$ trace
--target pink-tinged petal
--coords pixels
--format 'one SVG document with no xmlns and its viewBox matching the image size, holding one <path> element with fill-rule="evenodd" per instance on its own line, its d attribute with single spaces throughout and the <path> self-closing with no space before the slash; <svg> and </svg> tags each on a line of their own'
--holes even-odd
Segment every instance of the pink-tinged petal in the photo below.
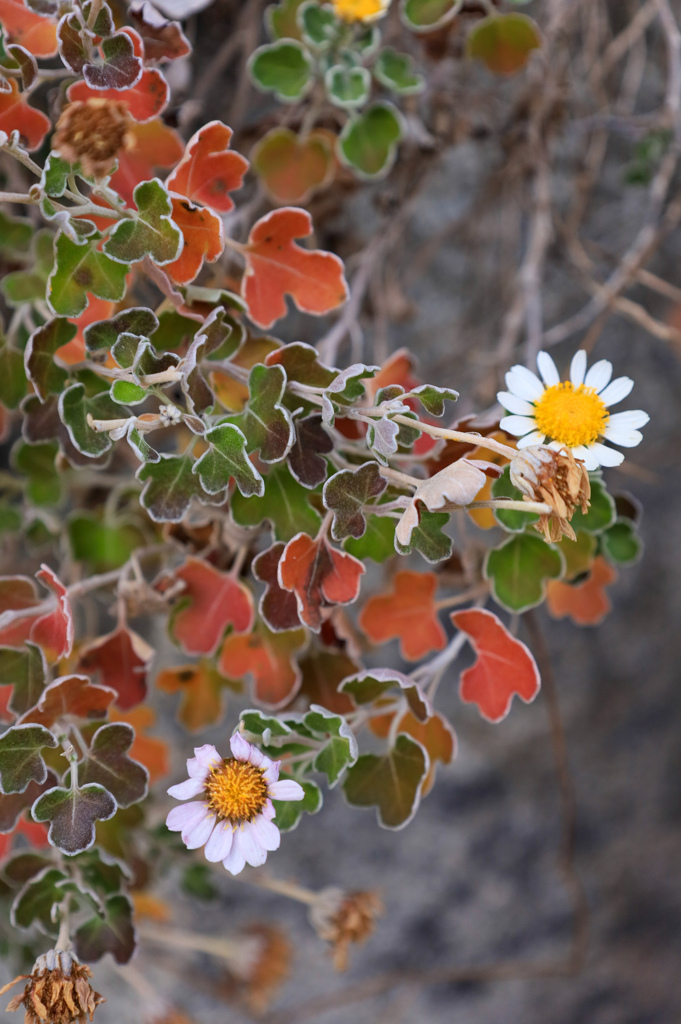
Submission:
<svg viewBox="0 0 681 1024">
<path fill-rule="evenodd" d="M 276 811 L 272 802 L 269 798 L 266 800 L 261 812 L 262 817 L 269 821 L 273 819 L 276 815 Z"/>
<path fill-rule="evenodd" d="M 544 351 L 540 351 L 537 356 L 537 365 L 543 380 L 548 388 L 560 383 L 560 376 L 554 361 L 550 355 Z"/>
<path fill-rule="evenodd" d="M 274 783 L 278 780 L 281 761 L 270 761 L 269 765 L 265 770 L 263 774 L 265 781 L 269 784 Z"/>
<path fill-rule="evenodd" d="M 534 408 L 530 402 L 507 391 L 500 391 L 496 396 L 499 403 L 507 410 L 511 413 L 526 416 L 533 416 Z"/>
<path fill-rule="evenodd" d="M 254 748 L 247 742 L 239 732 L 235 732 L 230 739 L 230 746 L 234 758 L 242 762 L 247 762 L 251 760 L 251 753 Z"/>
<path fill-rule="evenodd" d="M 544 440 L 544 434 L 539 431 L 532 431 L 532 432 L 519 439 L 516 443 L 516 447 L 519 449 L 535 445 L 542 444 Z"/>
<path fill-rule="evenodd" d="M 207 809 L 205 802 L 192 802 L 174 807 L 169 813 L 166 820 L 166 825 L 170 831 L 184 831 L 193 827 L 197 824 L 205 817 Z"/>
<path fill-rule="evenodd" d="M 620 377 L 610 383 L 600 394 L 601 399 L 607 407 L 618 403 L 628 396 L 634 385 L 634 381 L 627 377 Z"/>
<path fill-rule="evenodd" d="M 273 822 L 265 819 L 263 815 L 258 815 L 251 824 L 252 831 L 255 835 L 257 841 L 262 848 L 267 851 L 273 851 L 279 849 L 281 838 L 280 831 Z"/>
<path fill-rule="evenodd" d="M 534 419 L 528 416 L 511 415 L 501 419 L 500 424 L 501 428 L 505 431 L 516 436 L 521 436 L 526 434 L 530 431 L 536 429 L 536 423 Z"/>
<path fill-rule="evenodd" d="M 234 832 L 233 827 L 229 821 L 224 821 L 217 824 L 207 843 L 204 851 L 206 859 L 210 862 L 216 863 L 225 859 L 231 850 Z"/>
<path fill-rule="evenodd" d="M 207 812 L 204 818 L 193 827 L 182 831 L 182 839 L 188 849 L 198 849 L 206 843 L 211 835 L 215 825 L 215 818 L 214 814 Z"/>
<path fill-rule="evenodd" d="M 608 428 L 612 427 L 617 430 L 629 430 L 638 429 L 646 425 L 649 421 L 650 417 L 644 410 L 630 410 L 609 415 Z"/>
<path fill-rule="evenodd" d="M 272 799 L 281 801 L 286 800 L 291 800 L 295 801 L 304 799 L 305 794 L 303 788 L 298 783 L 293 780 L 280 780 L 268 786 L 268 794 Z"/>
<path fill-rule="evenodd" d="M 187 800 L 202 793 L 204 789 L 205 783 L 202 778 L 191 778 L 183 782 L 170 787 L 167 791 L 169 795 L 180 800 Z"/>
<path fill-rule="evenodd" d="M 245 859 L 237 842 L 234 841 L 238 833 L 234 832 L 232 844 L 229 854 L 223 860 L 223 867 L 233 875 L 239 874 L 243 869 L 245 865 Z"/>
<path fill-rule="evenodd" d="M 584 381 L 585 386 L 593 388 L 599 394 L 608 384 L 612 376 L 612 372 L 613 368 L 611 362 L 607 360 L 600 360 L 591 367 L 586 374 Z"/>
<path fill-rule="evenodd" d="M 582 445 L 572 449 L 573 455 L 583 461 L 586 469 L 590 472 L 597 470 L 600 465 L 599 461 L 593 450 L 594 445 L 586 446 Z"/>
<path fill-rule="evenodd" d="M 211 767 L 216 763 L 222 760 L 215 747 L 210 744 L 206 744 L 200 747 L 194 748 L 195 757 L 187 760 L 187 768 L 189 777 L 205 779 Z"/>
<path fill-rule="evenodd" d="M 246 822 L 241 829 L 235 832 L 235 841 L 239 846 L 241 852 L 244 857 L 246 862 L 253 867 L 258 867 L 265 863 L 267 856 L 267 850 L 261 846 L 250 822 Z"/>
<path fill-rule="evenodd" d="M 600 465 L 607 467 L 613 467 L 621 464 L 624 459 L 624 454 L 600 443 L 596 442 L 591 447 L 592 452 L 597 459 Z"/>
<path fill-rule="evenodd" d="M 573 357 L 570 368 L 570 380 L 575 387 L 583 384 L 587 365 L 587 358 L 585 350 L 578 350 Z"/>
<path fill-rule="evenodd" d="M 515 365 L 505 374 L 505 379 L 508 390 L 514 394 L 531 402 L 536 401 L 544 392 L 544 386 L 538 377 L 531 371 L 521 365 Z"/>
</svg>

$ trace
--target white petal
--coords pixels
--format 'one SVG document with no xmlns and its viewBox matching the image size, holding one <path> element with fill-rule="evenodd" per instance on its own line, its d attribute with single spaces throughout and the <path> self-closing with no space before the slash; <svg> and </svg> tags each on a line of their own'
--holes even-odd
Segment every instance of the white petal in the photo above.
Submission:
<svg viewBox="0 0 681 1024">
<path fill-rule="evenodd" d="M 613 426 L 616 430 L 629 429 L 639 429 L 648 423 L 650 418 L 648 414 L 642 410 L 631 410 L 610 415 L 608 424 L 608 428 Z"/>
<path fill-rule="evenodd" d="M 610 406 L 616 404 L 629 395 L 634 385 L 634 381 L 627 377 L 620 377 L 610 383 L 604 390 L 600 392 L 600 397 L 606 406 Z"/>
<path fill-rule="evenodd" d="M 272 799 L 279 800 L 299 800 L 303 799 L 305 794 L 303 788 L 298 783 L 293 780 L 280 780 L 268 786 L 268 794 Z"/>
<path fill-rule="evenodd" d="M 534 409 L 533 405 L 525 399 L 511 393 L 502 391 L 496 394 L 497 399 L 501 405 L 511 413 L 522 415 L 533 415 Z"/>
<path fill-rule="evenodd" d="M 262 847 L 259 842 L 257 836 L 252 827 L 251 823 L 246 822 L 241 829 L 236 831 L 234 835 L 234 842 L 238 844 L 240 850 L 246 862 L 253 867 L 258 867 L 265 863 L 267 856 L 267 850 Z"/>
<path fill-rule="evenodd" d="M 625 447 L 634 447 L 641 443 L 643 436 L 640 431 L 625 428 L 619 429 L 608 426 L 604 433 L 605 438 L 615 444 Z"/>
<path fill-rule="evenodd" d="M 203 792 L 205 784 L 203 778 L 191 778 L 183 782 L 170 787 L 167 791 L 169 795 L 180 800 L 186 800 L 198 795 Z"/>
<path fill-rule="evenodd" d="M 206 804 L 203 802 L 193 802 L 174 807 L 169 813 L 166 820 L 166 825 L 170 831 L 182 831 L 192 827 L 205 817 L 206 813 Z"/>
<path fill-rule="evenodd" d="M 279 776 L 279 772 L 281 761 L 271 761 L 263 774 L 264 779 L 268 784 L 276 782 Z"/>
<path fill-rule="evenodd" d="M 258 815 L 251 824 L 251 828 L 260 846 L 267 851 L 273 851 L 279 848 L 281 839 L 280 831 L 272 822 L 265 819 L 263 815 Z"/>
<path fill-rule="evenodd" d="M 187 760 L 187 768 L 189 776 L 193 778 L 200 778 L 205 779 L 212 765 L 221 760 L 220 756 L 214 746 L 210 744 L 206 744 L 202 746 L 194 749 L 195 757 Z"/>
<path fill-rule="evenodd" d="M 505 374 L 505 379 L 508 390 L 517 396 L 525 399 L 529 401 L 536 401 L 543 393 L 545 389 L 539 378 L 531 371 L 521 365 L 515 365 Z"/>
<path fill-rule="evenodd" d="M 537 365 L 543 380 L 548 388 L 560 383 L 560 376 L 554 361 L 550 355 L 544 351 L 540 351 L 537 356 Z"/>
<path fill-rule="evenodd" d="M 519 439 L 516 443 L 518 449 L 522 449 L 533 445 L 542 444 L 544 441 L 544 434 L 541 432 L 536 430 Z"/>
<path fill-rule="evenodd" d="M 245 859 L 238 844 L 234 841 L 237 833 L 234 832 L 232 846 L 229 853 L 222 862 L 224 867 L 233 875 L 239 874 L 243 869 L 245 865 Z"/>
<path fill-rule="evenodd" d="M 216 863 L 225 859 L 229 853 L 232 846 L 233 836 L 234 832 L 233 827 L 229 821 L 224 821 L 217 824 L 206 845 L 204 853 L 206 858 L 209 862 Z"/>
<path fill-rule="evenodd" d="M 204 845 L 210 837 L 215 825 L 215 815 L 206 811 L 204 818 L 191 828 L 182 830 L 182 839 L 188 849 L 197 849 Z"/>
<path fill-rule="evenodd" d="M 269 821 L 273 819 L 276 815 L 276 811 L 271 801 L 268 797 L 265 802 L 261 814 L 265 819 Z"/>
<path fill-rule="evenodd" d="M 612 364 L 607 360 L 600 360 L 593 365 L 586 374 L 584 381 L 585 386 L 593 388 L 599 394 L 608 384 L 612 375 Z"/>
<path fill-rule="evenodd" d="M 610 467 L 619 465 L 624 459 L 624 454 L 597 442 L 590 447 L 593 453 L 598 460 L 600 465 Z"/>
<path fill-rule="evenodd" d="M 230 745 L 233 756 L 238 760 L 242 762 L 246 762 L 251 760 L 251 752 L 253 748 L 243 737 L 238 731 L 231 736 Z"/>
<path fill-rule="evenodd" d="M 586 352 L 580 349 L 575 354 L 571 362 L 570 371 L 570 380 L 574 386 L 578 386 L 583 383 L 587 364 L 587 359 Z"/>
<path fill-rule="evenodd" d="M 500 424 L 501 428 L 507 432 L 517 436 L 525 435 L 531 430 L 536 429 L 536 423 L 534 419 L 527 416 L 511 415 L 501 419 Z"/>
<path fill-rule="evenodd" d="M 596 455 L 592 450 L 594 446 L 578 446 L 571 449 L 573 455 L 583 461 L 586 469 L 591 472 L 597 470 L 599 467 L 600 463 Z"/>
</svg>

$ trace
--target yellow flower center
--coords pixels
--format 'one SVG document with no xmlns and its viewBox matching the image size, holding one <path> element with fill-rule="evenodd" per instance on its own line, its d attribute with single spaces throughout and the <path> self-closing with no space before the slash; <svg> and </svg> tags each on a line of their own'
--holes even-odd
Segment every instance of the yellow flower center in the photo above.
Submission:
<svg viewBox="0 0 681 1024">
<path fill-rule="evenodd" d="M 366 19 L 371 19 L 383 14 L 388 5 L 385 0 L 333 0 L 333 9 L 336 16 L 349 22 L 360 21 Z"/>
<path fill-rule="evenodd" d="M 248 821 L 252 821 L 263 808 L 267 797 L 268 786 L 262 770 L 247 762 L 240 762 L 232 757 L 221 761 L 211 769 L 205 785 L 207 799 L 209 807 L 218 817 L 230 820 L 235 825 Z"/>
<path fill-rule="evenodd" d="M 569 381 L 548 387 L 536 402 L 534 417 L 539 431 L 552 439 L 570 448 L 592 444 L 604 431 L 609 419 L 606 405 L 593 388 L 582 385 L 575 386 Z"/>
</svg>

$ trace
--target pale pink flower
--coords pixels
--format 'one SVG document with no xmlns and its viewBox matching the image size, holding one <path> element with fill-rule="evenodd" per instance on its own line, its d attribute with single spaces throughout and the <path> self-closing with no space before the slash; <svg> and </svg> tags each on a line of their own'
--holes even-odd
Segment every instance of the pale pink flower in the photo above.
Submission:
<svg viewBox="0 0 681 1024">
<path fill-rule="evenodd" d="M 276 850 L 280 844 L 280 833 L 273 821 L 275 810 L 271 800 L 301 800 L 304 796 L 304 789 L 294 780 L 278 780 L 280 762 L 272 760 L 237 733 L 229 740 L 233 757 L 222 758 L 213 745 L 207 744 L 194 749 L 195 757 L 187 760 L 188 780 L 168 789 L 169 794 L 177 799 L 190 801 L 172 809 L 165 823 L 171 831 L 179 831 L 188 850 L 205 846 L 205 858 L 211 862 L 220 862 L 235 876 L 248 864 L 254 867 L 264 864 L 268 852 Z"/>
</svg>

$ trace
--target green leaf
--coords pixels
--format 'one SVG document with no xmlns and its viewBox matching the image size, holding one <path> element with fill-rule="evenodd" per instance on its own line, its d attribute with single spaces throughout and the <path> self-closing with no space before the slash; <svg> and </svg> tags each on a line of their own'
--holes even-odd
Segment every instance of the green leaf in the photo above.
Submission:
<svg viewBox="0 0 681 1024">
<path fill-rule="evenodd" d="M 283 367 L 286 373 L 287 381 L 295 381 L 306 385 L 325 388 L 332 384 L 338 375 L 338 371 L 327 366 L 320 361 L 318 352 L 314 347 L 302 342 L 293 342 L 282 346 L 271 353 L 267 358 L 266 362 L 268 366 L 279 365 Z"/>
<path fill-rule="evenodd" d="M 59 397 L 59 415 L 68 432 L 71 442 L 79 452 L 90 458 L 95 458 L 107 452 L 112 446 L 112 441 L 107 431 L 96 431 L 86 422 L 89 414 L 96 420 L 103 420 L 121 418 L 121 412 L 118 406 L 112 401 L 107 393 L 100 393 L 88 398 L 84 383 L 76 383 L 67 388 Z"/>
<path fill-rule="evenodd" d="M 313 762 L 314 769 L 326 775 L 331 789 L 335 786 L 345 770 L 356 762 L 358 755 L 358 748 L 354 734 L 343 717 L 332 713 L 320 705 L 312 704 L 309 711 L 303 716 L 303 725 L 316 737 L 329 737 Z"/>
<path fill-rule="evenodd" d="M 102 299 L 117 301 L 125 296 L 128 266 L 112 259 L 96 248 L 101 236 L 98 232 L 83 244 L 76 244 L 62 231 L 57 237 L 55 244 L 55 265 L 48 279 L 47 300 L 51 310 L 58 316 L 77 317 L 88 307 L 88 292 Z"/>
<path fill-rule="evenodd" d="M 67 789 L 59 786 L 47 791 L 36 801 L 32 808 L 32 817 L 39 822 L 50 822 L 48 837 L 49 842 L 67 855 L 71 856 L 88 849 L 95 843 L 95 820 L 107 820 L 115 814 L 117 807 L 116 802 L 112 796 L 102 785 L 88 784 L 74 789 Z"/>
<path fill-rule="evenodd" d="M 28 252 L 34 233 L 32 225 L 26 220 L 12 217 L 0 210 L 0 253 L 21 254 Z"/>
<path fill-rule="evenodd" d="M 78 173 L 80 177 L 87 181 L 93 181 L 83 175 L 79 165 L 72 166 L 56 151 L 52 151 L 48 156 L 45 163 L 40 183 L 41 190 L 48 196 L 56 198 L 62 197 L 69 186 L 69 177 L 71 173 Z"/>
<path fill-rule="evenodd" d="M 347 537 L 360 538 L 366 530 L 365 506 L 381 495 L 387 486 L 387 482 L 380 474 L 377 464 L 373 462 L 368 462 L 353 470 L 342 470 L 332 476 L 324 485 L 323 498 L 325 507 L 334 513 L 331 533 L 334 540 L 341 541 Z"/>
<path fill-rule="evenodd" d="M 23 851 L 12 856 L 3 862 L 2 869 L 2 878 L 13 888 L 24 885 L 26 881 L 34 877 L 38 872 L 47 867 L 52 867 L 51 855 L 39 853 L 32 851 Z"/>
<path fill-rule="evenodd" d="M 193 460 L 188 456 L 161 455 L 158 462 L 147 462 L 138 469 L 137 476 L 145 485 L 140 498 L 141 503 L 155 522 L 180 522 L 186 513 L 193 498 L 203 494 L 199 479 L 193 472 Z"/>
<path fill-rule="evenodd" d="M 195 333 L 197 325 L 196 321 L 182 315 L 175 310 L 165 310 L 159 313 L 158 320 L 159 326 L 151 336 L 152 341 L 157 350 L 162 351 L 177 349 L 184 344 L 188 343 Z"/>
<path fill-rule="evenodd" d="M 590 476 L 591 489 L 590 506 L 586 514 L 582 513 L 580 509 L 576 510 L 572 518 L 571 523 L 575 532 L 582 531 L 597 534 L 609 528 L 616 521 L 616 510 L 614 500 L 607 491 L 600 477 Z"/>
<path fill-rule="evenodd" d="M 217 889 L 213 883 L 213 874 L 208 864 L 196 863 L 191 865 L 184 870 L 180 884 L 183 892 L 192 897 L 208 901 L 214 901 L 218 895 Z"/>
<path fill-rule="evenodd" d="M 453 389 L 438 387 L 431 385 L 425 384 L 411 390 L 407 397 L 417 397 L 425 409 L 428 413 L 437 417 L 443 416 L 446 408 L 445 403 L 447 401 L 455 402 L 458 399 L 459 393 Z"/>
<path fill-rule="evenodd" d="M 183 235 L 172 220 L 172 203 L 167 190 L 158 178 L 137 184 L 132 195 L 138 212 L 133 218 L 125 218 L 116 224 L 104 246 L 104 252 L 123 265 L 138 261 L 149 255 L 156 264 L 161 266 L 177 259 L 183 248 Z"/>
<path fill-rule="evenodd" d="M 368 366 L 360 363 L 356 363 L 340 372 L 326 389 L 322 397 L 322 419 L 324 424 L 328 426 L 333 424 L 335 415 L 343 411 L 343 407 L 352 404 L 366 392 L 362 380 L 373 377 L 378 370 L 379 366 Z"/>
<path fill-rule="evenodd" d="M 281 0 L 278 4 L 267 7 L 265 14 L 266 26 L 271 38 L 275 40 L 285 38 L 301 39 L 301 30 L 297 18 L 297 13 L 304 0 Z"/>
<path fill-rule="evenodd" d="M 484 576 L 491 581 L 493 597 L 500 605 L 510 611 L 522 612 L 541 603 L 544 598 L 547 580 L 557 578 L 563 573 L 563 560 L 559 551 L 549 546 L 538 536 L 526 533 L 515 535 L 487 554 L 484 569 Z"/>
<path fill-rule="evenodd" d="M 315 783 L 308 780 L 297 780 L 306 794 L 302 800 L 294 801 L 282 801 L 272 800 L 276 811 L 274 822 L 281 832 L 287 832 L 296 828 L 304 813 L 313 814 L 317 813 L 321 808 L 323 801 L 321 790 Z M 280 779 L 290 778 L 284 773 L 280 773 Z"/>
<path fill-rule="evenodd" d="M 401 114 L 392 104 L 384 102 L 374 104 L 361 114 L 349 119 L 338 139 L 339 158 L 361 178 L 367 180 L 376 179 L 388 173 L 392 166 L 396 157 L 398 144 L 403 134 L 403 124 Z"/>
<path fill-rule="evenodd" d="M 265 488 L 263 478 L 248 457 L 246 453 L 246 438 L 240 429 L 232 424 L 222 424 L 214 427 L 204 435 L 204 440 L 212 446 L 195 462 L 192 471 L 198 474 L 203 488 L 208 494 L 216 494 L 228 488 L 230 478 L 234 478 L 241 494 L 246 498 L 254 495 L 263 496 Z"/>
<path fill-rule="evenodd" d="M 78 873 L 92 891 L 102 898 L 119 893 L 126 880 L 131 878 L 132 874 L 127 866 L 117 861 L 104 851 L 95 847 L 91 850 L 79 855 L 76 861 Z"/>
<path fill-rule="evenodd" d="M 110 396 L 115 403 L 125 405 L 135 405 L 145 401 L 148 396 L 147 391 L 139 385 L 125 380 L 116 380 L 112 385 L 110 391 Z"/>
<path fill-rule="evenodd" d="M 77 333 L 77 328 L 66 319 L 56 318 L 50 320 L 33 332 L 29 338 L 24 355 L 25 369 L 27 377 L 34 387 L 40 399 L 44 402 L 49 393 L 60 394 L 68 376 L 67 372 L 53 361 L 56 350 L 71 341 Z"/>
<path fill-rule="evenodd" d="M 350 67 L 338 63 L 327 70 L 324 80 L 328 97 L 331 103 L 343 109 L 352 110 L 362 107 L 368 100 L 371 89 L 371 76 L 368 70 L 362 66 Z"/>
<path fill-rule="evenodd" d="M 70 518 L 67 525 L 68 537 L 72 556 L 75 560 L 87 563 L 88 567 L 95 572 L 106 572 L 119 568 L 128 561 L 132 552 L 144 542 L 142 533 L 134 526 L 126 524 L 116 525 L 99 522 L 93 514 L 81 513 Z"/>
<path fill-rule="evenodd" d="M 17 271 L 4 275 L 0 286 L 5 297 L 10 305 L 17 306 L 27 302 L 44 301 L 47 287 L 47 281 L 54 262 L 54 234 L 47 230 L 39 230 L 33 237 L 31 252 L 30 269 Z M 0 220 L 0 238 L 2 234 L 2 224 Z"/>
<path fill-rule="evenodd" d="M 423 722 L 432 716 L 433 710 L 422 689 L 414 679 L 396 670 L 375 668 L 358 673 L 343 680 L 338 687 L 340 692 L 350 695 L 356 706 L 372 704 L 393 689 L 401 690 L 412 713 L 419 722 Z"/>
<path fill-rule="evenodd" d="M 291 729 L 279 718 L 267 714 L 257 709 L 248 709 L 241 712 L 240 720 L 245 730 L 259 738 L 261 743 L 266 746 L 270 744 L 272 737 L 281 737 L 290 735 Z"/>
<path fill-rule="evenodd" d="M 410 55 L 398 52 L 391 47 L 387 47 L 379 54 L 373 69 L 373 73 L 377 80 L 390 89 L 404 95 L 419 93 L 425 88 L 425 80 L 423 76 L 415 71 L 413 59 Z"/>
<path fill-rule="evenodd" d="M 466 56 L 480 59 L 492 72 L 505 75 L 512 75 L 524 67 L 532 51 L 541 47 L 542 41 L 537 24 L 529 17 L 519 13 L 499 14 L 495 13 L 481 20 L 471 29 L 466 42 Z"/>
<path fill-rule="evenodd" d="M 110 350 L 122 335 L 131 335 L 137 338 L 148 337 L 158 329 L 159 321 L 152 311 L 144 307 L 133 307 L 122 311 L 112 318 L 92 323 L 85 328 L 84 335 L 86 346 L 90 351 Z"/>
<path fill-rule="evenodd" d="M 600 541 L 604 553 L 609 560 L 617 564 L 628 565 L 635 563 L 641 556 L 643 548 L 642 542 L 637 535 L 635 527 L 631 520 L 619 518 L 616 522 L 601 534 Z"/>
<path fill-rule="evenodd" d="M 449 514 L 445 512 L 432 512 L 420 503 L 419 508 L 419 523 L 412 531 L 409 545 L 403 547 L 395 537 L 395 549 L 400 554 L 405 555 L 414 550 L 418 551 L 428 562 L 435 563 L 445 560 L 450 557 L 452 549 L 452 541 L 443 531 L 449 520 Z"/>
<path fill-rule="evenodd" d="M 313 0 L 308 0 L 300 8 L 297 14 L 297 20 L 302 32 L 303 41 L 308 45 L 321 51 L 327 49 L 334 40 L 338 32 L 339 24 L 332 10 L 327 7 L 322 7 Z"/>
<path fill-rule="evenodd" d="M 27 380 L 24 365 L 24 357 L 21 352 L 10 346 L 9 342 L 4 339 L 0 332 L 0 402 L 6 409 L 15 409 L 27 393 Z"/>
<path fill-rule="evenodd" d="M 264 493 L 262 497 L 254 496 L 246 498 L 236 491 L 231 498 L 231 511 L 235 522 L 243 526 L 257 526 L 266 519 L 272 524 L 274 536 L 278 540 L 287 542 L 300 532 L 305 532 L 312 536 L 316 535 L 322 519 L 309 502 L 309 491 L 299 484 L 285 465 L 272 468 L 264 479 Z"/>
<path fill-rule="evenodd" d="M 86 962 L 95 962 L 107 953 L 111 953 L 118 964 L 128 963 L 135 949 L 136 943 L 132 905 L 127 895 L 119 894 L 110 897 L 104 902 L 104 914 L 95 916 L 80 926 L 76 931 L 74 937 L 74 948 L 79 959 Z"/>
<path fill-rule="evenodd" d="M 59 450 L 58 443 L 29 445 L 21 441 L 12 449 L 11 459 L 14 466 L 26 479 L 26 496 L 33 505 L 42 506 L 53 506 L 59 503 L 62 496 L 61 480 L 55 464 L 55 459 Z"/>
<path fill-rule="evenodd" d="M 40 752 L 45 747 L 54 748 L 58 746 L 57 739 L 44 726 L 31 724 L 19 724 L 9 728 L 0 737 L 0 793 L 6 794 L 23 792 L 31 782 L 43 783 L 47 776 L 47 768 Z"/>
<path fill-rule="evenodd" d="M 147 795 L 148 781 L 148 773 L 147 769 L 126 755 L 135 738 L 135 732 L 132 726 L 126 723 L 111 723 L 102 726 L 95 732 L 84 760 L 78 767 L 78 775 L 80 783 L 98 783 L 111 793 L 120 807 L 124 808 L 143 799 Z"/>
<path fill-rule="evenodd" d="M 303 45 L 291 39 L 287 40 L 264 45 L 255 50 L 249 60 L 248 67 L 255 85 L 263 91 L 272 92 L 280 102 L 297 102 L 309 91 L 314 81 L 313 72 L 313 61 Z"/>
<path fill-rule="evenodd" d="M 19 717 L 35 706 L 40 698 L 46 685 L 47 666 L 41 648 L 27 641 L 24 648 L 0 647 L 0 679 L 3 684 L 13 684 L 13 690 L 8 706 L 11 711 Z"/>
<path fill-rule="evenodd" d="M 382 516 L 371 514 L 366 520 L 366 530 L 360 539 L 349 538 L 344 545 L 344 549 L 363 562 L 367 558 L 380 563 L 384 562 L 395 553 L 395 544 L 394 539 L 396 520 L 388 515 Z"/>
<path fill-rule="evenodd" d="M 284 369 L 279 364 L 270 367 L 257 363 L 251 370 L 249 378 L 249 401 L 243 413 L 233 421 L 241 428 L 248 441 L 249 450 L 259 450 L 260 460 L 265 463 L 273 463 L 281 461 L 291 449 L 295 438 L 293 423 L 290 412 L 280 403 L 285 394 L 287 379 Z"/>
<path fill-rule="evenodd" d="M 429 770 L 429 758 L 424 748 L 412 738 L 402 733 L 397 736 L 394 746 L 384 755 L 367 754 L 360 756 L 355 764 L 349 768 L 343 784 L 344 794 L 350 805 L 364 807 L 376 806 L 379 825 L 389 829 L 399 829 L 407 825 L 416 812 L 420 800 L 421 786 Z"/>
<path fill-rule="evenodd" d="M 402 18 L 407 27 L 417 32 L 430 32 L 444 26 L 455 17 L 461 5 L 459 0 L 402 0 L 401 12 Z"/>
<path fill-rule="evenodd" d="M 514 510 L 507 510 L 494 509 L 494 515 L 498 522 L 507 530 L 513 532 L 523 532 L 526 527 L 539 521 L 539 516 L 534 513 L 530 513 Z M 507 465 L 498 479 L 494 480 L 491 490 L 494 498 L 508 498 L 520 501 L 524 498 L 522 492 L 511 483 L 510 476 L 510 469 Z"/>
<path fill-rule="evenodd" d="M 63 884 L 68 881 L 68 876 L 58 868 L 48 866 L 27 881 L 15 898 L 11 911 L 11 922 L 16 927 L 28 929 L 35 921 L 46 934 L 56 935 L 59 926 L 52 918 L 52 907 L 64 901 Z"/>
</svg>

